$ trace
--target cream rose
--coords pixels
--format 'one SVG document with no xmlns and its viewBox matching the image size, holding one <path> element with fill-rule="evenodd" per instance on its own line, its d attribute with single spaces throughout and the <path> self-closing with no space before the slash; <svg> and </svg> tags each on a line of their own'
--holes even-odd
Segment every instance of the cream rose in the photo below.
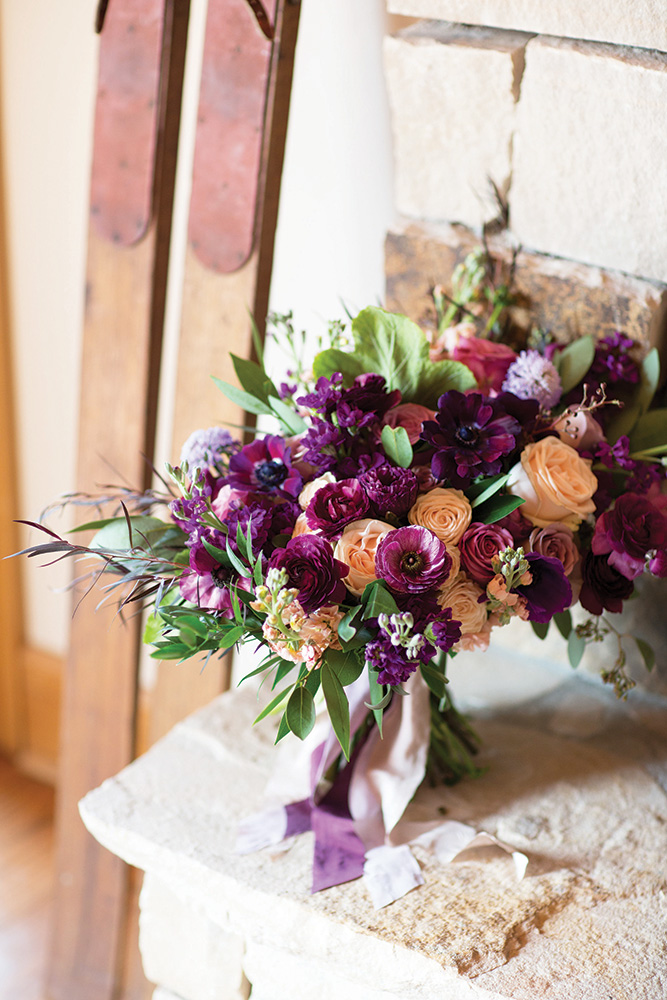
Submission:
<svg viewBox="0 0 667 1000">
<path fill-rule="evenodd" d="M 469 526 L 472 516 L 472 507 L 462 491 L 455 489 L 438 487 L 419 496 L 409 512 L 408 517 L 411 523 L 427 528 L 446 544 L 456 544 Z"/>
<path fill-rule="evenodd" d="M 299 494 L 298 501 L 301 508 L 304 512 L 317 491 L 326 485 L 336 482 L 335 476 L 332 473 L 326 472 L 320 476 L 305 485 Z"/>
<path fill-rule="evenodd" d="M 595 508 L 592 498 L 598 487 L 597 479 L 591 470 L 591 461 L 581 458 L 575 449 L 558 438 L 549 436 L 525 448 L 521 455 L 521 460 L 510 472 L 506 487 L 508 492 L 525 500 L 520 509 L 522 515 L 537 527 L 545 527 L 554 522 L 559 522 L 575 529 L 586 515 L 594 512 Z"/>
<path fill-rule="evenodd" d="M 469 635 L 475 635 L 484 631 L 487 620 L 486 602 L 479 603 L 478 599 L 484 595 L 484 591 L 472 581 L 463 573 L 459 573 L 455 580 L 441 588 L 437 597 L 438 604 L 444 608 L 450 608 L 452 613 L 452 619 L 460 622 L 462 636 Z"/>
<path fill-rule="evenodd" d="M 305 512 L 302 512 L 298 517 L 295 523 L 292 534 L 292 538 L 307 534 L 318 534 L 310 528 L 306 519 Z"/>
<path fill-rule="evenodd" d="M 371 583 L 377 579 L 375 571 L 375 553 L 380 540 L 389 532 L 395 529 L 388 523 L 375 519 L 366 518 L 351 522 L 345 529 L 334 550 L 335 558 L 350 566 L 350 571 L 343 581 L 348 589 L 357 596 L 361 596 L 367 584 Z"/>
</svg>

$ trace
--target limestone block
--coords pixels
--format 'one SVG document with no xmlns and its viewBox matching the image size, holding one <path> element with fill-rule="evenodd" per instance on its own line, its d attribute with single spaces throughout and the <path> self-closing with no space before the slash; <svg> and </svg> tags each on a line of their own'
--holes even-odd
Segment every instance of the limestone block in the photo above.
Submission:
<svg viewBox="0 0 667 1000">
<path fill-rule="evenodd" d="M 454 220 L 476 227 L 499 213 L 489 180 L 505 195 L 509 185 L 511 170 L 511 148 L 515 117 L 515 106 L 528 34 L 431 23 L 417 25 L 385 40 L 385 62 L 394 136 L 397 210 L 418 218 Z"/>
<path fill-rule="evenodd" d="M 662 284 L 521 249 L 516 259 L 513 287 L 517 304 L 510 309 L 513 322 L 521 329 L 536 325 L 553 332 L 559 340 L 566 341 L 587 334 L 601 336 L 620 329 L 637 341 L 651 346 L 664 346 L 664 330 L 667 307 L 667 287 Z M 450 280 L 453 270 L 480 242 L 479 236 L 464 227 L 444 224 L 418 224 L 406 220 L 388 233 L 385 250 L 386 292 L 387 308 L 404 313 L 427 330 L 435 330 L 435 314 L 429 290 L 438 283 L 451 292 Z M 509 267 L 516 244 L 501 235 L 487 238 L 492 257 Z"/>
<path fill-rule="evenodd" d="M 530 0 L 389 0 L 388 8 L 391 13 L 479 25 L 516 29 L 529 32 L 657 49 L 667 52 L 667 24 L 663 0 L 632 0 L 631 4 L 623 0 Z"/>
<path fill-rule="evenodd" d="M 515 135 L 510 211 L 511 230 L 525 247 L 662 281 L 667 280 L 667 185 L 663 182 L 667 157 L 667 130 L 660 127 L 667 104 L 667 54 L 545 37 L 532 40 L 527 47 Z"/>
<path fill-rule="evenodd" d="M 152 1000 L 183 1000 L 183 998 L 177 996 L 177 995 L 170 991 L 159 986 L 152 994 Z"/>
<path fill-rule="evenodd" d="M 180 900 L 224 931 L 245 938 L 244 966 L 254 1000 L 336 1000 L 343 995 L 353 1000 L 501 1000 L 619 1000 L 627 996 L 663 1000 L 667 990 L 665 919 L 667 828 L 667 744 L 664 699 L 638 699 L 631 713 L 603 688 L 581 682 L 549 687 L 525 702 L 520 677 L 508 677 L 505 705 L 488 704 L 475 721 L 485 742 L 480 762 L 489 766 L 483 777 L 451 788 L 422 788 L 408 810 L 410 821 L 430 820 L 442 813 L 492 833 L 529 854 L 527 876 L 518 883 L 510 857 L 488 849 L 443 867 L 427 850 L 414 847 L 426 883 L 383 911 L 373 911 L 362 880 L 309 896 L 311 834 L 245 857 L 233 853 L 238 819 L 257 808 L 275 755 L 272 726 L 250 727 L 256 708 L 252 693 L 227 694 L 179 725 L 140 759 L 84 799 L 80 811 L 91 833 L 116 853 L 165 882 Z M 564 733 L 572 705 L 587 704 L 587 728 Z"/>
<path fill-rule="evenodd" d="M 247 1000 L 250 988 L 242 968 L 244 941 L 239 936 L 223 931 L 194 906 L 186 904 L 159 878 L 146 873 L 140 896 L 140 948 L 145 974 L 153 982 L 159 983 L 182 1000 Z"/>
</svg>

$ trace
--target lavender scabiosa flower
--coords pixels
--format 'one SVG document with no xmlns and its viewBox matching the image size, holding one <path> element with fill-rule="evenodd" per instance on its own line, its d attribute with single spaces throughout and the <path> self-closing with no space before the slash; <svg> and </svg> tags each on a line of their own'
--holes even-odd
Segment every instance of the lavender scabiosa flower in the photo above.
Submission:
<svg viewBox="0 0 667 1000">
<path fill-rule="evenodd" d="M 279 491 L 297 497 L 302 487 L 302 477 L 292 465 L 290 449 L 281 436 L 268 434 L 264 439 L 257 439 L 244 447 L 230 459 L 229 470 L 225 480 L 228 485 L 235 489 L 269 493 Z"/>
<path fill-rule="evenodd" d="M 560 398 L 562 390 L 560 378 L 556 369 L 552 362 L 535 350 L 521 351 L 517 359 L 509 366 L 502 388 L 505 392 L 509 392 L 522 399 L 536 399 L 543 408 L 548 409 L 556 405 Z"/>
<path fill-rule="evenodd" d="M 447 579 L 452 565 L 452 561 L 445 544 L 426 528 L 412 525 L 401 527 L 386 534 L 378 544 L 375 559 L 376 576 L 387 583 L 391 589 L 401 593 L 416 593 L 435 589 Z"/>
<path fill-rule="evenodd" d="M 360 476 L 360 481 L 370 501 L 372 507 L 379 517 L 385 518 L 388 513 L 399 517 L 405 516 L 415 502 L 419 489 L 419 485 L 416 475 L 411 470 L 383 464 L 377 468 L 371 469 Z"/>
<path fill-rule="evenodd" d="M 502 459 L 514 450 L 522 430 L 520 422 L 509 414 L 499 401 L 476 393 L 464 394 L 453 389 L 440 397 L 435 421 L 424 421 L 421 438 L 435 450 L 430 464 L 434 479 L 463 489 L 480 475 L 493 475 L 502 471 Z"/>
<path fill-rule="evenodd" d="M 240 442 L 236 441 L 227 430 L 217 427 L 207 429 L 197 430 L 190 435 L 183 445 L 179 462 L 182 467 L 187 463 L 189 475 L 194 476 L 197 471 L 211 467 L 221 468 L 224 458 L 237 451 L 240 447 Z"/>
</svg>

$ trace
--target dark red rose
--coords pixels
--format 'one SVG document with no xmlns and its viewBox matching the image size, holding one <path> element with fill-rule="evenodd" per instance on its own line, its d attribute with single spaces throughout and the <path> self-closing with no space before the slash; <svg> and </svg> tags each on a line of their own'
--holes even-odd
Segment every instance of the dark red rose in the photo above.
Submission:
<svg viewBox="0 0 667 1000">
<path fill-rule="evenodd" d="M 583 559 L 581 566 L 583 582 L 578 602 L 593 615 L 600 615 L 606 610 L 615 613 L 621 613 L 623 605 L 623 601 L 630 597 L 634 589 L 633 582 L 613 567 L 610 563 L 607 555 L 596 555 L 590 550 Z"/>
</svg>

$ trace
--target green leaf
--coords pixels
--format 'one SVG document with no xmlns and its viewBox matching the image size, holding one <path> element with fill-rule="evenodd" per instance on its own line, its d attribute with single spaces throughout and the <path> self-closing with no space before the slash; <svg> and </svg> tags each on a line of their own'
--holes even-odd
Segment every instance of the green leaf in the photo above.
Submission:
<svg viewBox="0 0 667 1000">
<path fill-rule="evenodd" d="M 356 634 L 358 628 L 361 624 L 361 617 L 362 607 L 358 605 L 348 611 L 340 621 L 337 628 L 339 639 L 346 642 L 353 640 Z M 357 627 L 354 623 L 358 617 L 359 621 Z"/>
<path fill-rule="evenodd" d="M 258 415 L 263 414 L 271 414 L 272 410 L 267 403 L 245 391 L 226 382 L 214 376 L 211 376 L 214 382 L 227 398 L 247 412 Z"/>
<path fill-rule="evenodd" d="M 295 688 L 286 705 L 285 718 L 290 731 L 301 740 L 305 739 L 314 727 L 316 715 L 313 696 L 305 686 L 300 685 Z"/>
<path fill-rule="evenodd" d="M 632 402 L 619 412 L 611 422 L 607 430 L 606 437 L 609 442 L 613 444 L 623 435 L 631 436 L 635 425 L 648 410 L 658 385 L 660 373 L 659 355 L 654 347 L 644 358 L 640 367 L 640 381 L 633 398 Z"/>
<path fill-rule="evenodd" d="M 363 662 L 355 651 L 345 651 L 329 648 L 327 651 L 327 663 L 336 674 L 340 682 L 343 687 L 347 686 L 355 681 L 361 674 L 363 667 Z"/>
<path fill-rule="evenodd" d="M 541 641 L 545 639 L 549 629 L 549 622 L 543 623 L 539 623 L 532 620 L 530 623 L 535 634 Z"/>
<path fill-rule="evenodd" d="M 112 518 L 107 518 L 94 521 L 90 521 L 79 525 L 69 530 L 68 533 L 75 533 L 90 530 L 98 530 L 118 520 L 119 519 L 114 517 Z"/>
<path fill-rule="evenodd" d="M 177 620 L 179 628 L 187 628 L 196 635 L 202 638 L 206 638 L 209 634 L 209 630 L 205 622 L 193 614 L 179 615 Z"/>
<path fill-rule="evenodd" d="M 288 434 L 299 434 L 306 430 L 307 425 L 303 419 L 294 409 L 278 398 L 271 396 L 268 401 L 272 413 L 279 421 Z"/>
<path fill-rule="evenodd" d="M 565 611 L 557 613 L 552 617 L 560 633 L 566 641 L 567 640 L 572 631 L 573 626 L 571 614 L 569 610 L 565 610 Z"/>
<path fill-rule="evenodd" d="M 273 712 L 294 688 L 294 684 L 291 684 L 272 699 L 269 703 L 259 714 L 254 721 L 253 725 L 257 724 Z"/>
<path fill-rule="evenodd" d="M 277 396 L 278 392 L 275 386 L 260 365 L 251 360 L 240 358 L 232 353 L 230 356 L 238 379 L 243 389 L 254 398 L 267 402 L 269 394 Z"/>
<path fill-rule="evenodd" d="M 274 745 L 277 745 L 284 737 L 288 735 L 290 731 L 288 723 L 287 724 L 286 714 L 283 714 L 280 721 L 278 728 Z"/>
<path fill-rule="evenodd" d="M 382 430 L 381 435 L 381 442 L 387 456 L 398 466 L 404 468 L 409 468 L 412 462 L 413 456 L 413 450 L 409 440 L 408 434 L 405 428 L 401 426 L 395 428 L 385 425 Z"/>
<path fill-rule="evenodd" d="M 160 645 L 149 654 L 153 658 L 163 660 L 180 660 L 189 658 L 192 654 L 192 650 L 186 644 L 173 642 L 175 643 L 167 643 Z"/>
<path fill-rule="evenodd" d="M 334 732 L 339 742 L 345 758 L 349 761 L 350 751 L 350 728 L 349 705 L 343 688 L 335 672 L 327 662 L 328 650 L 321 669 L 322 687 L 329 716 Z"/>
<path fill-rule="evenodd" d="M 522 498 L 509 495 L 494 495 L 484 502 L 475 508 L 475 521 L 487 524 L 491 524 L 499 520 L 516 509 L 525 502 Z"/>
<path fill-rule="evenodd" d="M 655 653 L 652 647 L 645 640 L 635 637 L 635 642 L 644 662 L 645 667 L 650 673 L 655 665 Z"/>
<path fill-rule="evenodd" d="M 370 702 L 373 707 L 372 711 L 381 736 L 382 738 L 383 710 L 380 706 L 384 699 L 384 687 L 378 681 L 378 676 L 377 672 L 372 670 L 369 665 L 368 669 Z"/>
<path fill-rule="evenodd" d="M 454 361 L 431 362 L 429 356 L 429 344 L 423 331 L 407 317 L 387 312 L 377 307 L 367 307 L 351 323 L 355 344 L 355 356 L 363 371 L 376 373 L 384 376 L 389 390 L 400 389 L 403 402 L 417 402 L 434 409 L 440 395 L 453 388 L 462 390 L 475 387 L 476 382 L 472 373 L 466 366 Z"/>
<path fill-rule="evenodd" d="M 129 517 L 132 530 L 131 540 L 126 517 L 112 518 L 96 533 L 90 543 L 90 548 L 105 550 L 129 551 L 134 546 L 145 548 L 157 544 L 164 533 L 171 530 L 173 526 L 155 517 L 141 515 Z"/>
<path fill-rule="evenodd" d="M 571 666 L 574 668 L 578 667 L 585 651 L 585 640 L 577 634 L 576 630 L 573 630 L 568 637 L 568 658 Z"/>
<path fill-rule="evenodd" d="M 447 693 L 447 682 L 444 673 L 436 668 L 431 664 L 421 663 L 420 667 L 423 678 L 430 690 L 439 698 L 444 698 Z"/>
<path fill-rule="evenodd" d="M 341 373 L 346 387 L 350 386 L 358 375 L 363 374 L 364 370 L 355 355 L 347 353 L 335 348 L 330 348 L 317 354 L 312 365 L 313 374 L 315 378 L 325 377 L 330 379 L 333 374 L 337 372 Z"/>
<path fill-rule="evenodd" d="M 595 350 L 595 342 L 591 336 L 584 336 L 576 339 L 569 343 L 561 352 L 557 352 L 555 362 L 561 382 L 563 396 L 581 382 L 590 368 L 594 358 Z"/>
<path fill-rule="evenodd" d="M 398 607 L 395 600 L 381 580 L 367 585 L 361 597 L 361 603 L 364 607 L 363 619 L 373 618 L 377 618 L 381 613 L 394 614 L 398 612 Z"/>
<path fill-rule="evenodd" d="M 305 680 L 305 686 L 314 697 L 317 693 L 321 683 L 321 670 L 311 670 L 308 674 Z"/>
<path fill-rule="evenodd" d="M 478 507 L 497 493 L 505 484 L 509 477 L 509 473 L 494 476 L 489 479 L 473 485 L 465 492 L 467 497 L 471 503 L 472 508 Z M 471 499 L 470 491 L 474 489 L 475 491 Z"/>
<path fill-rule="evenodd" d="M 222 637 L 217 640 L 218 648 L 223 649 L 228 649 L 236 643 L 243 635 L 245 631 L 245 627 L 241 625 L 233 627 L 224 633 Z"/>
<path fill-rule="evenodd" d="M 663 454 L 667 451 L 667 409 L 662 408 L 649 411 L 640 417 L 630 436 L 630 451 L 633 456 L 642 453 L 658 455 Z"/>
<path fill-rule="evenodd" d="M 146 622 L 143 635 L 143 642 L 147 644 L 154 644 L 161 636 L 166 627 L 166 623 L 158 612 L 153 612 L 147 616 Z"/>
<path fill-rule="evenodd" d="M 219 563 L 228 568 L 232 566 L 226 550 L 221 549 L 210 542 L 203 536 L 201 540 L 207 552 Z"/>
<path fill-rule="evenodd" d="M 249 570 L 248 566 L 242 562 L 233 550 L 227 538 L 226 545 L 226 552 L 225 552 L 227 559 L 231 565 L 242 578 L 246 578 L 248 576 Z M 206 542 L 204 542 L 206 548 L 207 547 Z"/>
</svg>

